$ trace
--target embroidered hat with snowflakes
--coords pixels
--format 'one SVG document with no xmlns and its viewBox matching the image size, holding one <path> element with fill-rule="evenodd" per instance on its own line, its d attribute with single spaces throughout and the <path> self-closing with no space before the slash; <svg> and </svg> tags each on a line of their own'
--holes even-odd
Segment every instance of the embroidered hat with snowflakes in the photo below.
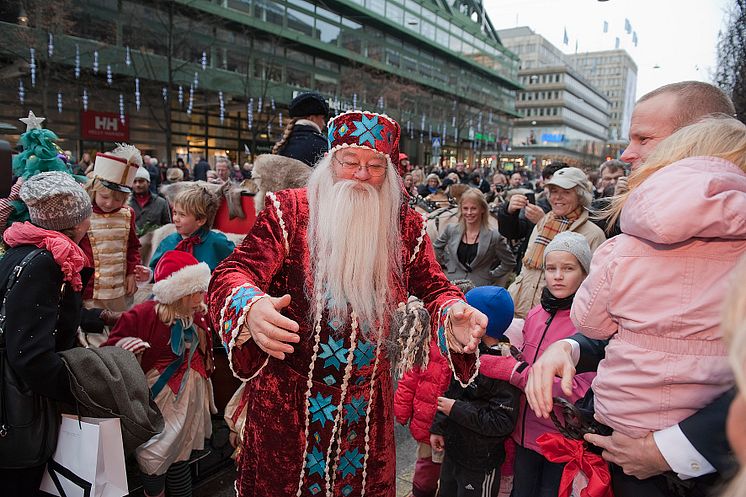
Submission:
<svg viewBox="0 0 746 497">
<path fill-rule="evenodd" d="M 199 292 L 207 292 L 211 274 L 208 264 L 198 262 L 194 256 L 186 251 L 172 250 L 164 253 L 156 265 L 154 275 L 155 283 L 152 288 L 154 298 L 158 303 L 171 304 L 186 296 Z"/>
<path fill-rule="evenodd" d="M 371 149 L 384 154 L 401 175 L 399 153 L 400 127 L 398 123 L 391 118 L 385 115 L 364 111 L 348 111 L 329 120 L 327 125 L 328 133 L 329 152 L 332 153 L 345 147 L 359 147 Z"/>
</svg>

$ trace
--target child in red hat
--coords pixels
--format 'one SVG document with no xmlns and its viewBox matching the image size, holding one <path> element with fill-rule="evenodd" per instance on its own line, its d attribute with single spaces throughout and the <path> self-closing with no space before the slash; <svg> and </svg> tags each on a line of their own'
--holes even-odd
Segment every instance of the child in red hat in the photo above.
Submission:
<svg viewBox="0 0 746 497">
<path fill-rule="evenodd" d="M 136 354 L 147 377 L 153 398 L 163 414 L 165 421 L 165 430 L 136 450 L 136 457 L 143 474 L 145 496 L 162 496 L 167 485 L 170 496 L 191 495 L 191 477 L 188 464 L 191 451 L 204 449 L 204 440 L 212 435 L 210 411 L 215 412 L 209 377 L 213 369 L 212 344 L 211 334 L 204 316 L 206 312 L 204 297 L 210 278 L 210 269 L 206 263 L 199 263 L 190 253 L 173 250 L 165 253 L 155 268 L 155 283 L 152 288 L 154 299 L 141 303 L 122 315 L 105 345 L 117 345 Z"/>
</svg>

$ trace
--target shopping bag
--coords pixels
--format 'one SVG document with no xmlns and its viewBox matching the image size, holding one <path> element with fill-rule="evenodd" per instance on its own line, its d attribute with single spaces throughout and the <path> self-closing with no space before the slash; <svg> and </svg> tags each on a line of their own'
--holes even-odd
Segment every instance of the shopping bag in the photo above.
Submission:
<svg viewBox="0 0 746 497">
<path fill-rule="evenodd" d="M 83 417 L 79 418 L 63 414 L 56 451 L 52 459 L 48 462 L 40 489 L 53 495 L 61 497 L 121 497 L 128 494 L 124 454 L 120 422 L 118 418 L 108 419 Z"/>
</svg>

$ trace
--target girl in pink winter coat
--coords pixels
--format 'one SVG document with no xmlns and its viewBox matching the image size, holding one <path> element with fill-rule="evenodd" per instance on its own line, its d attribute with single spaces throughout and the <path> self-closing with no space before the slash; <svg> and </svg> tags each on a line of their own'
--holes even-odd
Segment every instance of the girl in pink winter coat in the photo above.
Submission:
<svg viewBox="0 0 746 497">
<path fill-rule="evenodd" d="M 623 234 L 605 242 L 595 253 L 589 277 L 580 288 L 572 308 L 572 318 L 579 331 L 590 338 L 610 340 L 594 381 L 596 418 L 613 429 L 633 438 L 652 436 L 651 432 L 674 426 L 731 388 L 734 383 L 720 329 L 722 303 L 727 295 L 728 279 L 740 256 L 746 253 L 746 126 L 735 119 L 724 117 L 708 119 L 683 128 L 661 142 L 645 163 L 629 177 L 630 191 L 613 202 L 610 221 L 620 218 Z"/>
<path fill-rule="evenodd" d="M 578 233 L 568 231 L 557 234 L 544 250 L 544 273 L 547 283 L 541 297 L 541 304 L 530 310 L 527 315 L 523 330 L 524 345 L 521 350 L 522 361 L 511 357 L 481 356 L 480 372 L 486 376 L 507 381 L 522 390 L 526 387 L 529 368 L 550 344 L 576 334 L 576 329 L 570 319 L 570 309 L 576 292 L 588 274 L 591 258 L 591 249 L 585 237 Z M 557 495 L 564 465 L 550 462 L 541 455 L 536 439 L 544 433 L 558 433 L 551 420 L 537 417 L 528 407 L 526 397 L 522 394 L 517 425 L 513 433 L 513 439 L 517 445 L 515 458 L 512 497 L 553 497 Z M 581 373 L 573 378 L 572 394 L 567 400 L 573 403 L 584 396 L 590 386 L 595 373 Z M 558 378 L 553 388 L 553 395 L 567 397 L 562 393 Z"/>
</svg>

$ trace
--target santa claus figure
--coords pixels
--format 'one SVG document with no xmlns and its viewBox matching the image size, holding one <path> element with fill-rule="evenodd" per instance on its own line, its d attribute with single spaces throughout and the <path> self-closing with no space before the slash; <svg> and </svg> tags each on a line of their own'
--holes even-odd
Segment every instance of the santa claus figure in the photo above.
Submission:
<svg viewBox="0 0 746 497">
<path fill-rule="evenodd" d="M 328 122 L 329 152 L 317 163 L 306 188 L 269 193 L 265 207 L 242 245 L 215 269 L 209 291 L 210 314 L 220 328 L 234 374 L 246 382 L 242 402 L 246 410 L 242 450 L 238 462 L 238 496 L 395 496 L 395 445 L 393 427 L 393 385 L 388 346 L 393 342 L 400 344 L 405 364 L 414 356 L 426 356 L 429 337 L 435 337 L 455 376 L 466 386 L 477 375 L 478 361 L 475 350 L 488 322 L 485 316 L 465 303 L 461 292 L 445 278 L 434 256 L 423 218 L 407 205 L 398 174 L 400 127 L 386 115 L 354 111 L 339 115 Z M 403 328 L 393 325 L 392 316 L 398 304 L 406 302 L 409 294 L 421 298 L 430 314 L 432 326 L 425 337 L 408 336 Z"/>
</svg>

